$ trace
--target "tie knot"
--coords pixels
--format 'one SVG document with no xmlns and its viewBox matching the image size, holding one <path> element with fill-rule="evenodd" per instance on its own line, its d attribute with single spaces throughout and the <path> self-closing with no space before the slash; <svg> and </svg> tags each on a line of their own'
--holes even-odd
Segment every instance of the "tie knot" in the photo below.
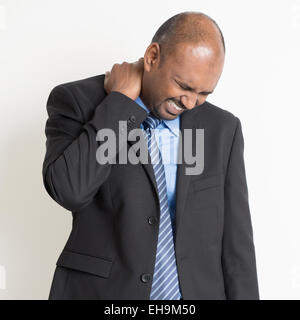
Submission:
<svg viewBox="0 0 300 320">
<path fill-rule="evenodd" d="M 147 117 L 144 121 L 143 123 L 145 130 L 148 128 L 154 129 L 160 124 L 162 120 L 156 117 L 150 112 Z"/>
</svg>

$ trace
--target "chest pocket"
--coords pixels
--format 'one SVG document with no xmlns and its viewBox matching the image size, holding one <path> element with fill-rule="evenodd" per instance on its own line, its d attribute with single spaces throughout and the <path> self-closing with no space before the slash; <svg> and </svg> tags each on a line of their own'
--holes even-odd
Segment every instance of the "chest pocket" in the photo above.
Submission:
<svg viewBox="0 0 300 320">
<path fill-rule="evenodd" d="M 198 179 L 192 181 L 192 189 L 191 187 L 193 203 L 195 208 L 200 208 L 218 205 L 222 197 L 223 179 L 223 174 L 219 174 L 217 175 L 209 176 Z"/>
<path fill-rule="evenodd" d="M 223 173 L 218 175 L 216 175 L 198 178 L 192 182 L 192 186 L 191 191 L 193 192 L 191 196 L 191 208 L 190 206 L 191 213 L 190 217 L 191 223 L 190 229 L 195 241 L 200 244 L 206 246 L 209 244 L 218 244 L 221 238 L 222 223 L 221 216 L 221 203 L 223 187 Z"/>
<path fill-rule="evenodd" d="M 195 192 L 197 192 L 212 188 L 216 188 L 222 186 L 223 184 L 223 174 L 218 174 L 220 175 L 216 175 L 205 177 L 203 177 L 199 179 L 197 179 L 192 182 L 193 190 Z"/>
</svg>

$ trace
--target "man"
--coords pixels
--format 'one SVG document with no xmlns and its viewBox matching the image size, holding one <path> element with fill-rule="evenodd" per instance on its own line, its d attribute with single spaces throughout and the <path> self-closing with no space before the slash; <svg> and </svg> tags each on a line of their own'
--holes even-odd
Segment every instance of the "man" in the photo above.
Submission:
<svg viewBox="0 0 300 320">
<path fill-rule="evenodd" d="M 59 85 L 52 90 L 47 103 L 48 119 L 46 124 L 47 150 L 43 166 L 44 185 L 50 196 L 59 204 L 73 213 L 73 228 L 66 244 L 57 262 L 49 299 L 135 299 L 150 300 L 207 299 L 259 299 L 254 246 L 243 155 L 244 143 L 240 120 L 230 112 L 206 102 L 207 96 L 213 92 L 222 73 L 225 53 L 224 39 L 218 25 L 207 15 L 196 12 L 183 12 L 169 19 L 159 28 L 142 58 L 134 63 L 115 64 L 111 70 L 104 75 Z M 142 129 L 148 147 L 150 163 L 111 162 L 101 163 L 96 155 L 106 142 L 96 134 L 103 129 L 109 129 L 117 135 L 117 152 L 110 159 L 119 160 L 121 152 L 134 146 L 134 141 L 121 142 L 135 129 Z M 191 168 L 183 156 L 182 162 L 164 164 L 166 153 L 163 147 L 174 152 L 177 158 L 179 153 L 178 146 L 183 146 L 192 140 L 192 152 L 199 146 L 200 142 L 193 139 L 185 140 L 185 130 L 204 129 L 204 168 L 199 174 L 188 174 L 186 169 Z M 125 121 L 125 127 L 119 128 L 120 121 Z M 170 136 L 175 144 L 168 143 Z"/>
</svg>

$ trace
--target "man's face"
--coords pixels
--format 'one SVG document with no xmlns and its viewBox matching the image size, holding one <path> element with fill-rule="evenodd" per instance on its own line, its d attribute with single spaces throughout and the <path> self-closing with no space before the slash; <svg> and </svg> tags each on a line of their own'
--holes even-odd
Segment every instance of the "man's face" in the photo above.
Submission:
<svg viewBox="0 0 300 320">
<path fill-rule="evenodd" d="M 224 56 L 222 48 L 214 48 L 209 45 L 200 45 L 188 43 L 182 43 L 177 45 L 175 51 L 170 55 L 165 57 L 163 64 L 159 67 L 159 54 L 157 60 L 153 52 L 149 49 L 149 54 L 152 58 L 144 63 L 143 88 L 142 90 L 143 94 L 144 102 L 147 106 L 157 117 L 170 120 L 174 119 L 182 113 L 204 103 L 207 97 L 215 88 L 222 72 L 224 61 Z M 150 60 L 151 63 L 147 64 Z"/>
</svg>

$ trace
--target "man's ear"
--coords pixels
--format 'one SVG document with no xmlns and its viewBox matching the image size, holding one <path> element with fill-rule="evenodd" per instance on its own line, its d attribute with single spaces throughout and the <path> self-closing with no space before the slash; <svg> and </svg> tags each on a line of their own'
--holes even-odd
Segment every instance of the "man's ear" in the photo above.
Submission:
<svg viewBox="0 0 300 320">
<path fill-rule="evenodd" d="M 156 66 L 157 67 L 159 63 L 160 49 L 160 47 L 158 43 L 154 42 L 155 43 L 151 43 L 146 50 L 144 57 L 144 70 L 148 72 L 150 72 L 152 68 Z"/>
</svg>

